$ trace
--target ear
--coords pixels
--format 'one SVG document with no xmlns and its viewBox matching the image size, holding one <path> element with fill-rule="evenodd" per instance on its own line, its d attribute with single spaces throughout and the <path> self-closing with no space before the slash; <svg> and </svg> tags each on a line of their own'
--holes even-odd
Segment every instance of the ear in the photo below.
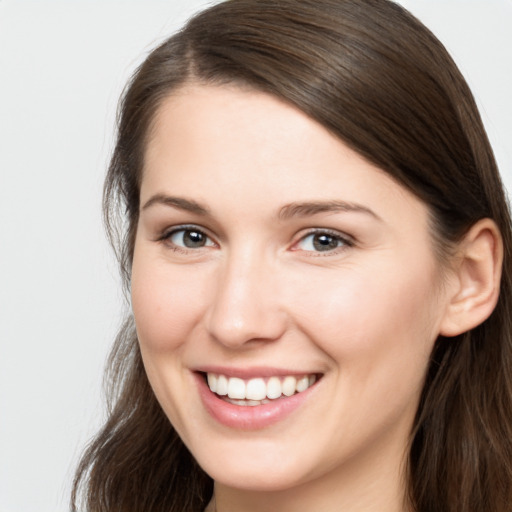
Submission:
<svg viewBox="0 0 512 512">
<path fill-rule="evenodd" d="M 503 244 L 500 232 L 493 220 L 485 218 L 474 224 L 459 244 L 458 252 L 453 266 L 454 278 L 448 288 L 449 302 L 440 326 L 440 334 L 444 336 L 456 336 L 473 328 L 485 321 L 490 315 L 494 309 L 498 300 L 503 256 Z"/>
</svg>

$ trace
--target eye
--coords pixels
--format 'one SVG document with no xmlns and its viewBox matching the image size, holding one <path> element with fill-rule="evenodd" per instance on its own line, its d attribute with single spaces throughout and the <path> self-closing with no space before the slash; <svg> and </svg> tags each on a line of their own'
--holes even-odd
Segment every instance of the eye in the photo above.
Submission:
<svg viewBox="0 0 512 512">
<path fill-rule="evenodd" d="M 339 234 L 326 231 L 320 231 L 312 233 L 305 236 L 295 245 L 298 250 L 313 252 L 331 252 L 343 247 L 349 247 L 353 245 L 351 241 Z"/>
<path fill-rule="evenodd" d="M 193 227 L 183 228 L 175 229 L 164 235 L 163 239 L 169 242 L 177 248 L 188 249 L 197 249 L 205 247 L 211 247 L 215 246 L 214 242 L 201 230 Z"/>
</svg>

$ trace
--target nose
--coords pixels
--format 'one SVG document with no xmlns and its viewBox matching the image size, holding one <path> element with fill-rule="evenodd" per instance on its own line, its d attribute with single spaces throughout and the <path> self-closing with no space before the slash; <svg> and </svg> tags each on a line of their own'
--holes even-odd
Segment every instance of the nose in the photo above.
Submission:
<svg viewBox="0 0 512 512">
<path fill-rule="evenodd" d="M 264 259 L 253 254 L 246 254 L 235 256 L 224 262 L 218 270 L 215 282 L 215 287 L 209 309 L 206 315 L 206 323 L 210 336 L 217 342 L 232 349 L 252 346 L 256 343 L 274 341 L 280 338 L 286 330 L 287 320 L 287 315 L 279 300 L 279 293 L 274 265 L 265 264 Z"/>
</svg>

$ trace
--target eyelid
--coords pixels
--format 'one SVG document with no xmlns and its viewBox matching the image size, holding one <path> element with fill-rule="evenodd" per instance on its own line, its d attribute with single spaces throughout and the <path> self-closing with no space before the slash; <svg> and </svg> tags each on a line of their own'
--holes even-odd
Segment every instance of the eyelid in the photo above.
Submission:
<svg viewBox="0 0 512 512">
<path fill-rule="evenodd" d="M 197 251 L 200 249 L 212 247 L 211 245 L 195 248 L 188 248 L 177 245 L 171 241 L 171 237 L 178 232 L 183 231 L 195 231 L 202 234 L 217 247 L 218 245 L 213 236 L 210 235 L 207 229 L 195 224 L 185 224 L 181 225 L 176 225 L 165 228 L 157 238 L 156 241 L 168 245 L 174 250 L 182 252 Z"/>
<path fill-rule="evenodd" d="M 336 230 L 328 228 L 310 228 L 299 233 L 291 248 L 292 251 L 301 251 L 311 256 L 325 256 L 336 255 L 343 251 L 357 244 L 354 238 L 346 233 Z M 343 246 L 335 248 L 331 250 L 323 251 L 315 251 L 305 250 L 298 248 L 298 244 L 310 236 L 311 236 L 316 234 L 325 234 L 338 239 L 343 243 Z"/>
<path fill-rule="evenodd" d="M 300 232 L 295 238 L 290 250 L 303 252 L 311 256 L 326 256 L 338 254 L 348 248 L 353 247 L 356 243 L 354 237 L 344 232 L 329 228 L 308 228 Z M 195 252 L 200 249 L 209 248 L 213 245 L 219 248 L 219 244 L 206 228 L 196 224 L 182 224 L 168 227 L 163 230 L 158 236 L 155 241 L 168 245 L 171 249 L 182 252 Z M 331 236 L 341 241 L 343 245 L 334 249 L 325 251 L 316 251 L 300 249 L 297 245 L 309 236 L 316 234 L 323 234 Z M 187 230 L 201 232 L 213 244 L 195 248 L 188 248 L 177 245 L 170 240 L 172 236 L 178 232 Z"/>
</svg>

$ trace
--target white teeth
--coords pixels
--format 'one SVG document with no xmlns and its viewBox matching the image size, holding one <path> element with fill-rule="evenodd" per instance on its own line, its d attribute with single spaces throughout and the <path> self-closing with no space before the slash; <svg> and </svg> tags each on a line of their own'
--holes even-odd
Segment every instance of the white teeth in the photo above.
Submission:
<svg viewBox="0 0 512 512">
<path fill-rule="evenodd" d="M 297 385 L 296 388 L 298 392 L 301 392 L 306 390 L 309 386 L 309 378 L 310 377 L 306 376 L 297 381 Z"/>
<path fill-rule="evenodd" d="M 270 403 L 270 400 L 266 399 L 262 400 L 235 400 L 227 399 L 228 402 L 234 404 L 234 405 L 247 406 L 258 406 L 264 404 Z"/>
<path fill-rule="evenodd" d="M 245 398 L 252 400 L 262 400 L 267 397 L 267 387 L 264 380 L 261 378 L 256 378 L 248 381 L 246 388 L 246 394 Z"/>
<path fill-rule="evenodd" d="M 245 383 L 242 379 L 236 378 L 230 378 L 228 382 L 228 394 L 229 398 L 234 399 L 246 399 L 246 387 Z"/>
<path fill-rule="evenodd" d="M 294 394 L 296 390 L 297 382 L 296 378 L 292 376 L 286 376 L 282 384 L 282 391 L 285 396 L 290 396 Z"/>
<path fill-rule="evenodd" d="M 237 405 L 245 405 L 254 406 L 269 403 L 269 400 L 280 398 L 282 395 L 288 396 L 305 391 L 316 382 L 316 376 L 313 374 L 304 376 L 298 379 L 294 376 L 276 377 L 278 376 L 270 377 L 266 382 L 264 378 L 254 378 L 247 381 L 234 377 L 229 378 L 224 375 L 219 375 L 208 372 L 207 380 L 210 390 L 220 396 L 227 396 L 229 401 Z"/>
<path fill-rule="evenodd" d="M 217 383 L 218 379 L 216 375 L 214 374 L 208 373 L 207 376 L 208 385 L 211 391 L 215 393 L 217 390 Z"/>
<path fill-rule="evenodd" d="M 215 391 L 218 395 L 222 396 L 227 395 L 228 391 L 228 379 L 223 375 L 219 375 L 217 381 L 217 390 Z"/>
<path fill-rule="evenodd" d="M 272 377 L 268 380 L 267 385 L 267 397 L 270 399 L 275 399 L 280 397 L 282 393 L 282 388 L 280 379 L 277 377 Z"/>
</svg>

